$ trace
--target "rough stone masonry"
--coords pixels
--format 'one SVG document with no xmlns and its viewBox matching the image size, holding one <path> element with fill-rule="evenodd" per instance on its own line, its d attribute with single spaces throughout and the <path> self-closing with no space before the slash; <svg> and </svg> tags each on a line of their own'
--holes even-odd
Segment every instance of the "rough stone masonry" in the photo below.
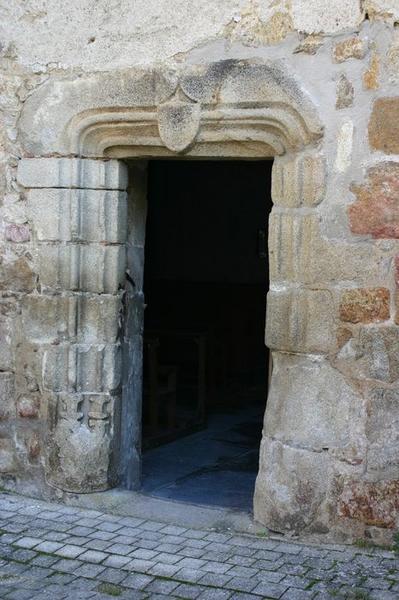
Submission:
<svg viewBox="0 0 399 600">
<path fill-rule="evenodd" d="M 274 369 L 265 421 L 254 504 L 255 518 L 275 531 L 325 535 L 338 541 L 367 537 L 376 542 L 389 543 L 399 523 L 399 221 L 399 3 L 395 0 L 130 0 L 91 0 L 62 3 L 58 0 L 0 1 L 0 225 L 0 468 L 2 487 L 46 498 L 104 490 L 117 484 L 134 488 L 139 467 L 139 415 L 143 297 L 142 288 L 145 209 L 145 157 L 274 157 L 269 257 L 271 278 L 267 314 L 266 342 L 273 352 Z M 137 284 L 134 289 L 125 278 L 126 270 Z"/>
</svg>

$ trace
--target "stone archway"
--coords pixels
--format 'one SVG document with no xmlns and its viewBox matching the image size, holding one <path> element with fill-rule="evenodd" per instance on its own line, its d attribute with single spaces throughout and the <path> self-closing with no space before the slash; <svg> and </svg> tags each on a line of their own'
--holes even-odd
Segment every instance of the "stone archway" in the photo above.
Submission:
<svg viewBox="0 0 399 600">
<path fill-rule="evenodd" d="M 128 312 L 124 338 L 119 335 L 126 267 L 135 282 L 142 277 L 142 219 L 133 199 L 140 198 L 140 178 L 131 182 L 135 231 L 127 238 L 127 170 L 123 158 L 165 156 L 210 157 L 275 157 L 272 194 L 275 206 L 270 220 L 270 254 L 271 288 L 268 302 L 267 343 L 274 352 L 275 371 L 263 442 L 255 499 L 255 517 L 276 529 L 299 529 L 313 520 L 326 495 L 324 449 L 327 443 L 335 443 L 331 419 L 339 418 L 335 411 L 319 409 L 318 385 L 323 386 L 330 376 L 326 359 L 331 323 L 330 292 L 315 285 L 320 251 L 328 253 L 319 230 L 317 208 L 325 192 L 325 164 L 318 145 L 324 133 L 315 108 L 292 74 L 277 63 L 226 61 L 179 72 L 129 71 L 47 83 L 27 101 L 21 120 L 26 157 L 19 162 L 18 182 L 25 187 L 35 234 L 35 251 L 41 290 L 26 297 L 25 304 L 27 344 L 34 349 L 47 407 L 48 448 L 45 477 L 50 486 L 77 493 L 108 489 L 120 479 L 127 488 L 134 487 L 138 468 L 138 431 L 141 359 L 142 291 L 127 284 Z M 122 368 L 123 358 L 128 356 L 133 369 Z M 310 440 L 304 440 L 306 425 L 310 425 Z"/>
</svg>

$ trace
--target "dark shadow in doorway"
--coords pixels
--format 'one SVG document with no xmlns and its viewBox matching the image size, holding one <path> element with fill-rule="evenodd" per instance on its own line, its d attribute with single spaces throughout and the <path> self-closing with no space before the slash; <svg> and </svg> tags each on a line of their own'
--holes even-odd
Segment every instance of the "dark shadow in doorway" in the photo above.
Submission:
<svg viewBox="0 0 399 600">
<path fill-rule="evenodd" d="M 262 420 L 264 409 L 259 403 L 251 400 L 251 396 L 263 396 L 264 386 L 247 388 L 245 393 L 246 407 L 233 409 L 228 412 L 215 410 L 209 416 L 206 428 L 196 433 L 147 451 L 143 456 L 143 492 L 161 498 L 192 503 L 229 508 L 246 511 L 252 511 L 253 492 L 258 468 L 259 447 L 261 435 L 260 424 Z"/>
<path fill-rule="evenodd" d="M 264 343 L 265 306 L 268 283 L 267 258 L 267 223 L 271 205 L 270 193 L 271 161 L 153 161 L 149 167 L 148 207 L 145 258 L 144 394 L 143 405 L 143 492 L 162 498 L 242 510 L 251 510 L 258 460 L 263 416 L 266 402 L 268 355 Z"/>
</svg>

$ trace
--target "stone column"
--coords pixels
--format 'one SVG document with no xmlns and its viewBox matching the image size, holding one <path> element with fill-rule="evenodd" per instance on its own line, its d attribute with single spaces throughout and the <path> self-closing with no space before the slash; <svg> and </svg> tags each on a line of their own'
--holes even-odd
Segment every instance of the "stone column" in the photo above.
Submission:
<svg viewBox="0 0 399 600">
<path fill-rule="evenodd" d="M 41 393 L 47 403 L 48 438 L 45 468 L 47 483 L 66 491 L 80 493 L 104 490 L 116 482 L 116 458 L 119 440 L 121 373 L 121 351 L 119 337 L 119 322 L 125 267 L 125 246 L 127 223 L 127 168 L 122 162 L 69 158 L 21 159 L 18 170 L 18 182 L 25 187 L 34 239 L 34 256 L 38 278 L 37 290 L 25 297 L 23 311 L 25 334 L 39 362 Z"/>
</svg>

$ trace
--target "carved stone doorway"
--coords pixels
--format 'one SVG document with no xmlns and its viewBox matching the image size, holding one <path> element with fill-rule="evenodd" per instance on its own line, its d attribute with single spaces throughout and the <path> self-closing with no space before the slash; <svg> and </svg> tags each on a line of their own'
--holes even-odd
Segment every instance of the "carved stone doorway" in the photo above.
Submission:
<svg viewBox="0 0 399 600">
<path fill-rule="evenodd" d="M 43 425 L 46 431 L 47 455 L 45 469 L 48 485 L 79 494 L 108 488 L 119 483 L 130 489 L 137 481 L 138 456 L 134 449 L 139 423 L 134 397 L 142 393 L 135 385 L 135 373 L 141 372 L 142 340 L 139 327 L 142 301 L 129 280 L 135 281 L 143 256 L 143 171 L 138 163 L 131 166 L 129 179 L 131 202 L 127 202 L 128 169 L 124 159 L 163 157 L 274 159 L 272 193 L 274 206 L 270 221 L 269 245 L 271 281 L 267 320 L 267 343 L 274 351 L 278 366 L 288 360 L 298 373 L 307 374 L 309 360 L 301 355 L 311 352 L 324 353 L 323 337 L 312 325 L 312 303 L 318 303 L 322 292 L 307 288 L 304 275 L 315 257 L 305 239 L 320 240 L 317 207 L 324 194 L 324 161 L 318 145 L 324 133 L 314 106 L 293 74 L 288 74 L 281 64 L 233 60 L 209 65 L 196 65 L 180 72 L 156 70 L 117 72 L 48 82 L 27 100 L 21 120 L 26 156 L 19 162 L 18 181 L 25 188 L 35 230 L 35 258 L 41 283 L 40 293 L 27 297 L 26 304 L 30 317 L 25 333 L 28 342 L 34 349 L 31 363 L 42 379 L 43 401 L 48 407 Z M 256 496 L 257 518 L 277 529 L 308 522 L 315 507 L 313 500 L 298 507 L 295 500 L 304 472 L 312 498 L 325 495 L 322 477 L 314 476 L 314 453 L 302 454 L 294 466 L 288 462 L 284 431 L 278 416 L 277 394 L 269 411 L 270 425 L 264 433 Z M 287 391 L 288 404 L 283 400 L 287 423 L 296 416 L 294 398 L 301 398 L 305 381 L 295 377 L 300 382 Z M 308 307 L 308 312 L 295 312 L 297 319 L 293 325 L 284 317 L 298 304 Z M 271 382 L 277 392 L 284 386 L 275 376 Z M 63 339 L 54 345 L 54 336 L 61 326 Z M 127 309 L 122 337 L 123 301 Z M 319 418 L 310 406 L 306 417 Z M 130 218 L 133 224 L 128 236 L 126 224 Z"/>
</svg>

